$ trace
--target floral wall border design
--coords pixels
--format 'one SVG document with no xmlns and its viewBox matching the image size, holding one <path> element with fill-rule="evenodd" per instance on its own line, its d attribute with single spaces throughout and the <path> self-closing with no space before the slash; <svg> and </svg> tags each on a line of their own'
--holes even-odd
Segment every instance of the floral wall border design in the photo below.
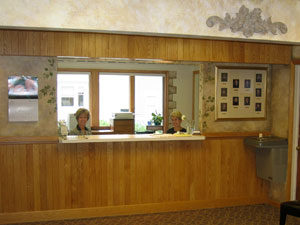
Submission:
<svg viewBox="0 0 300 225">
<path fill-rule="evenodd" d="M 288 29 L 284 23 L 280 22 L 272 22 L 270 16 L 267 20 L 261 18 L 261 14 L 262 10 L 259 8 L 255 8 L 251 11 L 246 7 L 243 4 L 240 8 L 238 13 L 236 13 L 236 17 L 231 17 L 227 12 L 224 19 L 217 16 L 211 16 L 206 20 L 206 24 L 208 27 L 212 27 L 216 24 L 219 24 L 219 32 L 225 29 L 230 28 L 231 32 L 234 33 L 238 32 L 242 32 L 245 37 L 247 38 L 251 37 L 255 33 L 263 34 L 264 35 L 270 32 L 274 35 L 278 34 L 278 30 L 283 34 L 287 33 Z"/>
</svg>

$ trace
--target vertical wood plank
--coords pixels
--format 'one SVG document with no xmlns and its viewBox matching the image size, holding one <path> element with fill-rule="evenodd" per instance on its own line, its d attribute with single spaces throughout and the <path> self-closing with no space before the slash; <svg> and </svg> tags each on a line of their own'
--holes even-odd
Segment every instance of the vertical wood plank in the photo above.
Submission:
<svg viewBox="0 0 300 225">
<path fill-rule="evenodd" d="M 3 36 L 3 54 L 6 55 L 12 55 L 12 50 L 11 35 L 11 31 L 7 30 L 5 30 Z"/>
<path fill-rule="evenodd" d="M 126 205 L 130 204 L 131 195 L 131 185 L 130 181 L 131 173 L 130 175 L 131 170 L 131 166 L 130 149 L 130 143 L 126 142 L 125 144 L 124 142 L 124 204 Z"/>
<path fill-rule="evenodd" d="M 87 178 L 87 183 L 85 187 L 86 188 L 85 190 L 88 194 L 88 207 L 95 207 L 97 206 L 96 201 L 96 192 L 100 191 L 94 187 L 96 187 L 96 180 L 100 178 L 96 176 L 96 164 L 95 143 L 91 143 L 93 144 L 89 144 L 88 149 L 88 161 L 87 174 L 89 174 L 89 176 Z"/>
<path fill-rule="evenodd" d="M 33 148 L 33 160 L 32 164 L 33 162 L 32 168 L 33 166 L 33 186 L 34 194 L 33 192 L 34 204 L 34 211 L 39 211 L 42 209 L 41 206 L 41 189 L 40 182 L 41 184 L 40 177 L 41 176 L 40 173 L 41 173 L 40 168 L 40 156 L 39 145 L 34 145 Z"/>
<path fill-rule="evenodd" d="M 40 54 L 43 56 L 48 56 L 48 32 L 44 32 L 46 31 L 42 32 L 41 31 L 40 38 L 40 42 L 41 42 L 40 46 L 41 46 L 40 50 Z"/>
<path fill-rule="evenodd" d="M 226 62 L 230 61 L 229 57 L 230 51 L 229 52 L 230 47 L 228 43 L 229 42 L 223 41 L 219 41 L 215 40 L 213 41 L 212 42 L 212 61 Z"/>
<path fill-rule="evenodd" d="M 190 60 L 195 61 L 212 61 L 212 49 L 213 49 L 212 45 L 213 41 L 211 40 L 204 40 L 194 39 L 190 39 L 189 42 Z"/>
<path fill-rule="evenodd" d="M 137 202 L 137 170 L 138 172 L 137 163 L 137 154 L 136 149 L 137 143 L 133 142 L 132 141 L 129 145 L 130 149 L 130 176 L 129 180 L 130 184 L 130 198 L 129 200 L 130 204 L 136 204 Z"/>
<path fill-rule="evenodd" d="M 101 163 L 99 164 L 100 174 L 100 181 L 97 185 L 101 185 L 100 192 L 96 192 L 101 194 L 99 195 L 101 196 L 97 196 L 98 201 L 99 201 L 101 206 L 107 206 L 112 203 L 112 198 L 111 189 L 112 191 L 111 184 L 112 186 L 111 179 L 111 171 L 109 171 L 111 168 L 111 149 L 108 143 L 100 143 L 96 145 L 100 147 L 98 148 L 101 149 L 100 153 L 98 157 L 99 157 Z"/>
<path fill-rule="evenodd" d="M 26 209 L 25 205 L 26 205 L 27 200 L 27 196 L 26 175 L 26 152 L 24 144 L 23 146 L 14 146 L 13 151 L 14 162 L 13 160 L 14 168 L 14 192 L 15 198 L 14 206 L 16 211 L 22 211 Z"/>
<path fill-rule="evenodd" d="M 75 33 L 68 32 L 67 34 L 68 38 L 67 44 L 68 48 L 68 56 L 76 56 L 75 51 L 76 53 L 75 37 Z"/>
<path fill-rule="evenodd" d="M 14 179 L 15 175 L 14 168 L 14 155 L 13 146 L 7 146 L 1 151 L 3 151 L 2 156 L 4 156 L 2 167 L 1 169 L 2 173 L 1 180 L 2 187 L 1 189 L 2 191 L 1 196 L 2 194 L 1 200 L 2 198 L 2 208 L 4 213 L 7 212 L 14 212 L 16 211 L 15 200 L 16 202 L 14 191 L 15 193 L 15 188 Z"/>
<path fill-rule="evenodd" d="M 77 159 L 78 157 L 78 149 L 77 151 L 78 145 L 74 146 L 72 146 L 72 150 L 70 153 L 70 158 L 71 168 L 70 172 L 71 182 L 71 187 L 70 191 L 71 193 L 71 208 L 78 208 L 79 206 L 78 191 L 79 193 L 79 184 L 78 180 L 79 172 L 79 167 Z"/>
<path fill-rule="evenodd" d="M 162 37 L 155 37 L 154 40 L 154 47 L 153 45 L 154 50 L 153 54 L 155 59 L 166 59 L 166 39 Z"/>
<path fill-rule="evenodd" d="M 47 205 L 47 209 L 54 209 L 54 200 L 55 202 L 54 193 L 54 188 L 53 181 L 54 177 L 53 168 L 54 165 L 53 164 L 54 160 L 53 153 L 51 146 L 52 145 L 47 145 L 45 149 L 45 162 L 44 162 L 46 166 L 45 170 L 46 178 L 46 187 Z"/>
<path fill-rule="evenodd" d="M 32 32 L 33 42 L 33 55 L 36 56 L 40 56 L 41 54 L 41 32 L 37 31 L 33 31 L 35 32 Z"/>
<path fill-rule="evenodd" d="M 34 54 L 34 44 L 33 31 L 26 31 L 26 33 L 27 33 L 25 42 L 24 42 L 26 50 L 25 53 L 26 55 L 33 56 Z"/>
<path fill-rule="evenodd" d="M 120 35 L 112 34 L 110 35 L 109 44 L 109 57 L 114 58 L 128 58 L 128 36 L 126 35 Z"/>
<path fill-rule="evenodd" d="M 52 172 L 53 176 L 52 177 L 53 195 L 51 198 L 53 199 L 53 207 L 54 209 L 58 209 L 60 208 L 60 204 L 61 194 L 59 187 L 60 181 L 59 164 L 59 153 L 56 145 L 51 144 L 51 160 Z"/>
<path fill-rule="evenodd" d="M 3 51 L 4 47 L 3 49 L 4 45 L 4 31 L 2 30 L 0 30 L 0 55 L 3 55 L 4 53 L 4 49 Z"/>
<path fill-rule="evenodd" d="M 96 57 L 96 43 L 95 34 L 93 33 L 88 33 L 88 56 L 91 57 Z"/>
<path fill-rule="evenodd" d="M 107 187 L 107 205 L 109 206 L 113 205 L 114 201 L 114 174 L 113 176 L 114 170 L 113 153 L 113 143 L 107 143 L 107 171 L 106 169 L 107 184 L 106 189 Z"/>
<path fill-rule="evenodd" d="M 60 39 L 61 43 L 61 56 L 71 56 L 70 51 L 69 52 L 70 48 L 69 46 L 70 44 L 69 40 L 69 36 L 68 32 L 62 32 L 60 36 L 61 40 Z"/>
<path fill-rule="evenodd" d="M 129 36 L 128 39 L 128 57 L 131 58 L 151 59 L 153 59 L 154 54 L 153 53 L 154 40 L 152 37 L 138 36 Z"/>
<path fill-rule="evenodd" d="M 244 54 L 244 43 L 242 42 L 230 42 L 230 49 L 229 47 L 230 54 L 229 52 L 230 56 L 229 58 L 230 62 L 244 63 L 243 62 L 245 61 Z"/>
<path fill-rule="evenodd" d="M 109 43 L 110 35 L 106 34 L 96 34 L 95 38 L 96 50 L 95 56 L 98 57 L 108 57 L 109 55 Z"/>
<path fill-rule="evenodd" d="M 33 146 L 32 144 L 30 145 L 26 145 L 26 152 L 25 150 L 26 157 L 25 166 L 26 176 L 25 174 L 26 180 L 26 198 L 27 200 L 25 206 L 25 210 L 28 211 L 33 211 L 34 209 L 34 178 L 33 173 L 34 175 L 33 168 Z"/>
<path fill-rule="evenodd" d="M 169 60 L 178 60 L 178 44 L 177 39 L 173 38 L 166 38 L 166 59 Z"/>
<path fill-rule="evenodd" d="M 259 57 L 260 48 L 259 44 L 255 43 L 245 43 L 245 63 L 260 63 L 259 61 L 260 55 Z"/>
<path fill-rule="evenodd" d="M 77 33 L 73 34 L 75 35 L 75 56 L 83 56 L 82 49 L 83 48 L 82 41 L 82 33 Z"/>
<path fill-rule="evenodd" d="M 46 36 L 47 44 L 47 48 L 48 56 L 56 56 L 55 51 L 56 53 L 55 48 L 55 44 L 56 46 L 55 39 L 55 33 L 53 32 L 47 32 L 47 38 Z"/>
<path fill-rule="evenodd" d="M 73 179 L 72 173 L 72 169 L 75 169 L 73 163 L 72 165 L 72 161 L 74 153 L 74 150 L 76 153 L 76 146 L 72 145 L 73 144 L 69 144 L 67 145 L 62 145 L 63 149 L 64 159 L 62 159 L 64 164 L 63 164 L 61 169 L 64 174 L 64 178 L 60 184 L 62 188 L 63 189 L 61 193 L 62 201 L 61 205 L 65 204 L 64 208 L 72 208 L 73 199 L 72 198 L 73 189 L 72 182 L 74 178 Z"/>
<path fill-rule="evenodd" d="M 14 55 L 19 55 L 19 40 L 18 31 L 13 30 L 12 32 L 11 30 L 11 54 Z"/>
<path fill-rule="evenodd" d="M 82 47 L 82 56 L 87 57 L 89 56 L 89 34 L 87 33 L 82 33 L 81 45 Z"/>
<path fill-rule="evenodd" d="M 28 37 L 28 32 L 23 32 L 19 31 L 18 33 L 19 39 L 19 45 L 18 43 L 19 49 L 19 55 L 26 55 L 26 44 Z"/>
<path fill-rule="evenodd" d="M 54 47 L 53 45 L 54 49 L 54 55 L 58 56 L 62 56 L 62 38 L 63 40 L 62 36 L 63 36 L 62 32 L 54 32 Z"/>
</svg>

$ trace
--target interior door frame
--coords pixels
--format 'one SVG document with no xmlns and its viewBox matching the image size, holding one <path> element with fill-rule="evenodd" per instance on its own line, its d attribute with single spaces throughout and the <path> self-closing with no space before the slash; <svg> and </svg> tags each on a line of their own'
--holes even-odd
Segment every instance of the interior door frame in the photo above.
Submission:
<svg viewBox="0 0 300 225">
<path fill-rule="evenodd" d="M 297 175 L 297 168 L 298 150 L 297 152 L 296 148 L 298 145 L 299 126 L 300 120 L 299 116 L 300 110 L 300 59 L 298 62 L 298 60 L 292 63 L 292 73 L 294 73 L 295 80 L 294 95 L 294 113 L 293 134 L 292 154 L 291 171 L 291 180 L 290 195 L 290 199 L 295 201 L 296 197 Z"/>
</svg>

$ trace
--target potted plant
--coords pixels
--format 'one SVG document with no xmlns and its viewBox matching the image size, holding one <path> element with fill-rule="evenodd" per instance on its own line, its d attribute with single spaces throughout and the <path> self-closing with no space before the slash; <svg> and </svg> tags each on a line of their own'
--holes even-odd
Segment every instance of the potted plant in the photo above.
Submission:
<svg viewBox="0 0 300 225">
<path fill-rule="evenodd" d="M 152 120 L 155 125 L 161 125 L 161 124 L 163 120 L 163 118 L 161 114 L 156 112 L 154 113 L 152 113 Z"/>
</svg>

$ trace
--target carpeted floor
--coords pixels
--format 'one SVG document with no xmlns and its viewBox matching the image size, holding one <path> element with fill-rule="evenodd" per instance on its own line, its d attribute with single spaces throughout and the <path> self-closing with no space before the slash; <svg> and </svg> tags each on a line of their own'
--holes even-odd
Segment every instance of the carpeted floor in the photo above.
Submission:
<svg viewBox="0 0 300 225">
<path fill-rule="evenodd" d="M 248 206 L 231 207 L 212 209 L 207 209 L 188 211 L 161 213 L 142 215 L 121 216 L 115 217 L 107 217 L 75 220 L 53 221 L 45 222 L 25 223 L 21 225 L 97 225 L 162 225 L 233 225 L 279 225 L 279 209 L 268 205 L 250 205 Z M 300 225 L 300 218 L 291 216 L 287 216 L 286 225 Z"/>
</svg>

